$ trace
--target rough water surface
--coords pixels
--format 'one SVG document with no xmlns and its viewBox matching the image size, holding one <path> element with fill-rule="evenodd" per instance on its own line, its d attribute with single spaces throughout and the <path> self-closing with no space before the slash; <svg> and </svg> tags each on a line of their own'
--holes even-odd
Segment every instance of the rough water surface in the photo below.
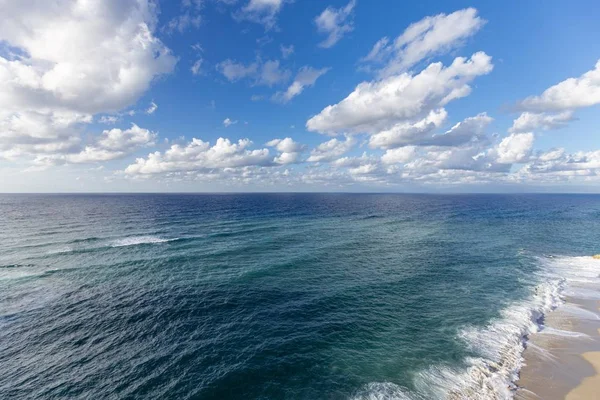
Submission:
<svg viewBox="0 0 600 400">
<path fill-rule="evenodd" d="M 600 252 L 600 195 L 449 195 L 305 194 L 183 195 L 0 195 L 0 398 L 315 399 L 512 399 L 526 339 L 542 328 L 545 314 L 561 304 L 572 280 L 596 279 L 600 272 L 590 255 Z"/>
</svg>

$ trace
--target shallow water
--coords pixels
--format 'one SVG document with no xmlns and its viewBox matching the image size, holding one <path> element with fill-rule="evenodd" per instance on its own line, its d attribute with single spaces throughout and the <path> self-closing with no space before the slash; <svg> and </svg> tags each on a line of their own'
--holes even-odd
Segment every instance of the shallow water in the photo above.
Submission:
<svg viewBox="0 0 600 400">
<path fill-rule="evenodd" d="M 510 384 L 519 365 L 523 336 L 539 329 L 538 318 L 558 304 L 570 280 L 579 282 L 599 276 L 590 260 L 576 257 L 600 252 L 600 195 L 505 195 L 247 194 L 243 195 L 0 195 L 0 371 L 0 398 L 107 398 L 290 399 L 511 398 Z"/>
</svg>

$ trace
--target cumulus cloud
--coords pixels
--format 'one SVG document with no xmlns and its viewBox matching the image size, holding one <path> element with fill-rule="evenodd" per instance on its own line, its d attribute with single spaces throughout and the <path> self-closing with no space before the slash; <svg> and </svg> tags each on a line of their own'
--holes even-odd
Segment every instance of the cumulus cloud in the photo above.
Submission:
<svg viewBox="0 0 600 400">
<path fill-rule="evenodd" d="M 443 134 L 432 134 L 443 123 L 448 113 L 443 109 L 432 111 L 427 117 L 413 124 L 407 123 L 400 123 L 388 130 L 383 131 L 371 136 L 369 143 L 371 147 L 387 149 L 402 146 L 412 145 L 417 146 L 459 146 L 472 140 L 476 140 L 482 137 L 487 126 L 492 120 L 486 113 L 482 113 L 474 117 L 470 117 L 455 125 Z"/>
<path fill-rule="evenodd" d="M 109 1 L 91 0 L 58 0 L 52 2 L 33 0 L 28 2 L 5 2 L 0 20 L 0 40 L 19 50 L 19 56 L 7 58 L 0 56 L 0 148 L 16 146 L 11 153 L 31 154 L 48 153 L 52 149 L 57 152 L 72 151 L 74 143 L 80 142 L 81 127 L 92 121 L 92 115 L 99 113 L 114 113 L 136 102 L 156 77 L 171 72 L 177 60 L 153 33 L 157 23 L 154 4 L 144 0 Z M 37 127 L 30 129 L 34 120 Z"/>
<path fill-rule="evenodd" d="M 536 112 L 560 111 L 571 110 L 600 104 L 600 59 L 593 69 L 576 78 L 569 78 L 547 89 L 540 96 L 530 96 L 518 103 L 518 107 L 524 110 Z"/>
<path fill-rule="evenodd" d="M 157 135 L 132 123 L 132 127 L 126 130 L 116 129 L 104 130 L 94 144 L 86 146 L 81 152 L 73 154 L 65 155 L 65 161 L 72 163 L 85 163 L 101 161 L 106 161 L 123 157 L 133 153 L 136 150 L 140 148 L 154 145 Z"/>
<path fill-rule="evenodd" d="M 319 33 L 327 35 L 327 38 L 319 44 L 320 47 L 327 48 L 331 48 L 348 33 L 353 30 L 352 12 L 356 4 L 356 0 L 352 0 L 345 6 L 338 9 L 328 6 L 320 15 L 315 18 L 315 23 Z"/>
<path fill-rule="evenodd" d="M 546 130 L 561 128 L 567 125 L 567 123 L 573 120 L 573 111 L 570 110 L 555 114 L 541 113 L 523 112 L 518 118 L 513 121 L 513 124 L 509 131 L 512 133 L 519 132 L 529 132 L 540 128 Z"/>
<path fill-rule="evenodd" d="M 293 140 L 292 138 L 287 137 L 283 139 L 274 139 L 266 143 L 266 146 L 270 147 L 274 147 L 280 154 L 276 157 L 275 156 L 274 162 L 278 164 L 291 164 L 299 162 L 304 146 Z"/>
<path fill-rule="evenodd" d="M 235 143 L 225 138 L 219 138 L 213 146 L 208 143 L 195 138 L 185 146 L 175 144 L 163 153 L 158 151 L 150 154 L 145 158 L 137 158 L 134 164 L 129 165 L 124 172 L 130 175 L 146 175 L 182 171 L 198 171 L 214 169 L 233 168 L 252 166 L 262 166 L 271 165 L 271 157 L 268 149 L 249 150 L 252 143 L 249 139 L 242 139 Z"/>
<path fill-rule="evenodd" d="M 248 21 L 264 25 L 264 26 L 267 31 L 276 27 L 278 13 L 280 12 L 283 6 L 284 2 L 283 0 L 251 0 L 241 9 L 232 16 L 238 21 Z"/>
<path fill-rule="evenodd" d="M 286 103 L 303 92 L 306 87 L 311 87 L 316 83 L 317 79 L 329 71 L 329 68 L 316 69 L 308 66 L 305 66 L 300 69 L 293 82 L 285 92 L 277 92 L 272 99 L 278 102 Z"/>
<path fill-rule="evenodd" d="M 387 150 L 381 158 L 381 161 L 385 164 L 390 164 L 405 163 L 415 158 L 418 149 L 414 146 L 406 146 L 403 147 L 392 149 Z"/>
<path fill-rule="evenodd" d="M 335 138 L 320 144 L 312 150 L 307 161 L 312 162 L 327 162 L 335 160 L 352 149 L 356 143 L 356 141 L 352 136 L 347 136 L 344 141 Z"/>
<path fill-rule="evenodd" d="M 0 56 L 0 66 L 3 94 L 0 98 L 3 106 L 10 101 L 14 107 L 28 108 L 33 106 L 74 110 L 83 113 L 93 113 L 119 110 L 135 102 L 156 76 L 172 71 L 176 61 L 169 50 L 151 33 L 155 22 L 154 8 L 145 1 L 73 1 L 61 0 L 57 2 L 35 1 L 27 3 L 9 2 L 3 8 L 0 38 L 25 51 L 26 56 L 11 61 Z"/>
<path fill-rule="evenodd" d="M 154 145 L 157 137 L 156 133 L 132 124 L 131 128 L 124 130 L 116 128 L 110 130 L 106 130 L 100 135 L 78 152 L 66 153 L 63 154 L 55 152 L 46 155 L 42 154 L 38 154 L 34 162 L 39 169 L 45 167 L 69 163 L 74 164 L 90 163 L 107 161 L 125 157 L 131 154 L 140 148 Z"/>
<path fill-rule="evenodd" d="M 539 174 L 550 175 L 552 174 L 564 177 L 575 176 L 591 176 L 600 174 L 600 151 L 582 151 L 571 154 L 566 153 L 564 149 L 554 149 L 538 154 L 528 166 L 527 170 L 528 174 Z"/>
<path fill-rule="evenodd" d="M 468 8 L 448 14 L 441 14 L 426 17 L 419 21 L 410 25 L 405 31 L 392 42 L 387 36 L 377 42 L 367 56 L 361 60 L 366 63 L 384 64 L 378 72 L 380 77 L 386 77 L 406 71 L 424 59 L 447 52 L 461 45 L 465 40 L 473 35 L 487 22 L 478 16 L 476 8 Z"/>
<path fill-rule="evenodd" d="M 408 145 L 422 141 L 431 136 L 434 130 L 439 127 L 445 120 L 447 116 L 446 109 L 440 109 L 431 111 L 426 117 L 416 122 L 402 122 L 395 125 L 388 129 L 377 133 L 371 136 L 369 142 L 370 147 L 377 148 L 391 148 Z"/>
<path fill-rule="evenodd" d="M 469 95 L 471 88 L 468 83 L 478 76 L 487 74 L 493 69 L 490 57 L 481 51 L 472 55 L 470 59 L 457 57 L 450 66 L 445 67 L 440 63 L 433 63 L 416 75 L 404 73 L 376 81 L 360 83 L 351 94 L 337 104 L 328 106 L 319 113 L 308 120 L 306 126 L 308 130 L 331 135 L 342 133 L 374 133 L 391 128 L 397 124 L 423 118 L 433 110 L 442 107 L 451 101 Z"/>
<path fill-rule="evenodd" d="M 511 132 L 521 132 L 539 129 L 557 129 L 565 126 L 574 119 L 574 113 L 576 109 L 588 107 L 600 104 L 600 59 L 593 69 L 584 73 L 579 77 L 567 79 L 546 89 L 541 95 L 528 97 L 518 103 L 516 108 L 524 112 L 514 121 Z"/>
<path fill-rule="evenodd" d="M 498 156 L 497 161 L 498 163 L 507 164 L 518 163 L 527 161 L 532 149 L 534 139 L 534 135 L 531 133 L 513 133 L 501 141 L 497 147 L 496 151 Z"/>
</svg>

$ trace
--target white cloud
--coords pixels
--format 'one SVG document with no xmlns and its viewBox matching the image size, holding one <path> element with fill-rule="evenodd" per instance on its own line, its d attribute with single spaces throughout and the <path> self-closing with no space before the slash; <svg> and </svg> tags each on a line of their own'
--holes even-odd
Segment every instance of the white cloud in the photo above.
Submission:
<svg viewBox="0 0 600 400">
<path fill-rule="evenodd" d="M 510 132 L 522 132 L 535 130 L 540 128 L 547 130 L 565 127 L 569 122 L 575 119 L 574 114 L 575 110 L 600 104 L 600 59 L 593 69 L 576 78 L 569 78 L 545 90 L 541 95 L 528 97 L 518 103 L 517 108 L 523 112 L 514 122 Z"/>
<path fill-rule="evenodd" d="M 582 151 L 571 154 L 567 154 L 564 149 L 554 149 L 540 154 L 536 157 L 532 157 L 532 162 L 528 165 L 527 174 L 557 175 L 563 178 L 582 176 L 591 176 L 600 174 L 600 151 Z"/>
<path fill-rule="evenodd" d="M 304 146 L 294 141 L 292 138 L 287 137 L 283 139 L 274 139 L 264 144 L 269 147 L 273 147 L 280 153 L 276 158 L 275 156 L 274 162 L 278 164 L 291 164 L 299 162 Z"/>
<path fill-rule="evenodd" d="M 99 113 L 114 113 L 135 103 L 156 77 L 171 72 L 177 60 L 153 33 L 156 25 L 155 5 L 144 0 L 105 1 L 95 0 L 62 0 L 52 1 L 32 0 L 27 2 L 5 2 L 0 19 L 0 39 L 13 47 L 20 49 L 19 56 L 8 59 L 0 56 L 0 149 L 17 145 L 10 154 L 33 155 L 43 153 L 72 151 L 74 144 L 80 142 L 81 126 L 92 121 L 92 115 Z M 35 128 L 29 125 L 35 121 Z"/>
<path fill-rule="evenodd" d="M 257 83 L 260 84 L 265 85 L 270 87 L 274 85 L 286 82 L 289 80 L 291 73 L 289 70 L 280 68 L 280 62 L 277 60 L 271 60 L 266 62 L 262 65 L 262 69 Z"/>
<path fill-rule="evenodd" d="M 498 163 L 507 164 L 525 162 L 530 154 L 533 146 L 534 136 L 532 133 L 514 133 L 509 136 L 504 138 L 497 147 L 496 151 L 498 156 L 497 161 Z"/>
<path fill-rule="evenodd" d="M 374 133 L 391 128 L 395 125 L 404 122 L 409 122 L 423 118 L 433 110 L 443 106 L 455 99 L 467 96 L 472 91 L 468 83 L 478 76 L 488 74 L 493 69 L 490 57 L 481 51 L 472 55 L 470 59 L 457 57 L 450 66 L 445 67 L 440 63 L 433 63 L 416 75 L 405 73 L 376 81 L 360 83 L 354 91 L 338 104 L 328 106 L 319 113 L 308 120 L 306 126 L 308 130 L 333 135 L 341 133 Z"/>
<path fill-rule="evenodd" d="M 154 145 L 157 137 L 155 133 L 132 124 L 131 128 L 124 130 L 116 128 L 110 130 L 106 130 L 90 144 L 85 146 L 81 151 L 74 153 L 42 155 L 37 156 L 35 162 L 38 167 L 57 165 L 68 163 L 74 164 L 100 162 L 122 158 L 141 148 Z"/>
<path fill-rule="evenodd" d="M 447 52 L 459 46 L 469 37 L 475 34 L 486 22 L 477 15 L 477 10 L 473 8 L 468 8 L 449 14 L 439 14 L 435 16 L 429 16 L 411 25 L 399 36 L 392 42 L 386 37 L 379 40 L 367 56 L 363 58 L 362 62 L 372 62 L 385 64 L 379 72 L 380 77 L 385 77 L 406 71 L 421 61 L 433 56 Z"/>
<path fill-rule="evenodd" d="M 217 71 L 224 75 L 231 83 L 243 79 L 253 79 L 253 85 L 258 85 L 271 86 L 287 82 L 290 77 L 291 73 L 288 69 L 281 68 L 279 60 L 268 60 L 265 62 L 258 60 L 247 65 L 229 59 L 217 64 Z"/>
<path fill-rule="evenodd" d="M 238 121 L 236 120 L 231 120 L 230 118 L 226 118 L 223 122 L 223 124 L 226 128 L 230 126 L 238 123 Z"/>
<path fill-rule="evenodd" d="M 203 58 L 200 58 L 195 61 L 190 69 L 193 75 L 200 75 L 204 72 L 202 70 Z"/>
<path fill-rule="evenodd" d="M 352 0 L 345 6 L 338 9 L 328 6 L 320 15 L 315 18 L 315 23 L 319 32 L 327 35 L 327 38 L 319 44 L 320 47 L 327 48 L 331 48 L 348 33 L 353 30 L 352 12 L 356 4 L 356 0 Z"/>
<path fill-rule="evenodd" d="M 264 25 L 266 30 L 272 29 L 276 26 L 278 13 L 280 12 L 283 6 L 284 2 L 283 0 L 250 0 L 242 9 L 232 15 L 236 20 L 241 21 L 247 20 L 248 21 Z"/>
<path fill-rule="evenodd" d="M 271 165 L 271 159 L 268 149 L 249 150 L 252 143 L 249 139 L 241 139 L 236 144 L 225 138 L 219 138 L 213 146 L 206 142 L 195 138 L 185 146 L 176 144 L 163 153 L 157 151 L 149 154 L 147 158 L 137 158 L 135 163 L 130 165 L 125 169 L 125 173 L 131 175 L 143 175 L 164 173 L 180 171 L 201 171 L 213 169 L 221 169 Z"/>
<path fill-rule="evenodd" d="M 320 144 L 312 150 L 307 161 L 312 162 L 327 162 L 335 160 L 352 149 L 356 143 L 356 140 L 348 135 L 344 141 L 335 138 Z"/>
<path fill-rule="evenodd" d="M 110 125 L 117 123 L 120 119 L 118 116 L 103 116 L 97 121 L 100 123 Z"/>
<path fill-rule="evenodd" d="M 107 130 L 102 133 L 95 144 L 85 147 L 81 153 L 66 155 L 66 161 L 72 163 L 85 163 L 102 161 L 106 161 L 127 156 L 139 148 L 154 145 L 157 135 L 149 130 L 141 128 L 132 123 L 132 127 L 126 130 L 116 129 Z"/>
<path fill-rule="evenodd" d="M 165 32 L 170 34 L 176 31 L 183 33 L 191 27 L 197 28 L 201 25 L 202 19 L 201 15 L 196 14 L 196 15 L 187 12 L 171 19 L 164 28 Z"/>
<path fill-rule="evenodd" d="M 573 111 L 565 111 L 557 114 L 539 113 L 523 112 L 518 118 L 514 120 L 513 125 L 509 130 L 511 133 L 522 132 L 529 132 L 541 128 L 547 130 L 560 128 L 566 126 L 568 122 L 573 120 Z"/>
<path fill-rule="evenodd" d="M 370 147 L 375 148 L 382 148 L 386 149 L 418 143 L 431 138 L 433 131 L 440 126 L 445 120 L 447 116 L 446 109 L 440 109 L 431 111 L 425 118 L 414 123 L 410 122 L 402 122 L 395 125 L 388 129 L 377 133 L 371 136 L 369 142 Z"/>
<path fill-rule="evenodd" d="M 600 104 L 600 59 L 596 64 L 593 70 L 588 71 L 579 77 L 567 79 L 547 89 L 540 96 L 531 96 L 519 102 L 519 108 L 528 111 L 539 112 L 560 111 L 571 110 Z"/>
<path fill-rule="evenodd" d="M 112 2 L 87 0 L 50 2 L 36 0 L 28 3 L 10 2 L 3 8 L 0 38 L 13 46 L 23 49 L 28 56 L 15 60 L 10 60 L 0 57 L 0 72 L 2 87 L 1 105 L 24 108 L 33 106 L 65 109 L 86 113 L 117 111 L 135 102 L 156 76 L 173 71 L 176 60 L 169 51 L 151 32 L 155 21 L 154 9 L 145 1 Z"/>
<path fill-rule="evenodd" d="M 284 103 L 288 102 L 293 98 L 301 94 L 307 86 L 312 87 L 316 83 L 317 79 L 329 71 L 329 68 L 316 69 L 308 66 L 305 66 L 300 69 L 293 82 L 285 92 L 278 92 L 273 96 L 273 100 Z"/>
<path fill-rule="evenodd" d="M 390 149 L 386 150 L 385 154 L 381 157 L 381 161 L 385 164 L 390 164 L 405 163 L 415 158 L 416 154 L 416 147 L 412 146 L 399 147 L 401 148 Z"/>
<path fill-rule="evenodd" d="M 154 113 L 158 108 L 158 105 L 153 101 L 152 101 L 149 106 L 145 111 L 145 113 L 149 115 Z"/>
<path fill-rule="evenodd" d="M 241 63 L 238 63 L 230 59 L 228 59 L 216 65 L 216 67 L 218 72 L 224 75 L 229 81 L 234 82 L 245 78 L 250 77 L 256 76 L 259 67 L 257 62 L 254 62 L 248 65 L 247 66 Z"/>
<path fill-rule="evenodd" d="M 287 137 L 283 139 L 274 139 L 264 144 L 269 147 L 274 147 L 280 152 L 287 152 L 289 153 L 302 151 L 303 147 L 302 145 L 294 141 L 292 138 Z"/>
<path fill-rule="evenodd" d="M 294 45 L 285 46 L 286 45 L 280 45 L 280 49 L 282 54 L 283 59 L 288 59 L 295 51 Z"/>
<path fill-rule="evenodd" d="M 275 163 L 285 165 L 292 164 L 300 162 L 301 153 L 298 152 L 292 153 L 283 152 L 273 159 Z"/>
</svg>

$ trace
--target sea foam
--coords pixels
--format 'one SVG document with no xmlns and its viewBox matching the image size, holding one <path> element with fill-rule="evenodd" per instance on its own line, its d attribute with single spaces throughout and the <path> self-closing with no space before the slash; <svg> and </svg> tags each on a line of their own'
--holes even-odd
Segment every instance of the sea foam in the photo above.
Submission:
<svg viewBox="0 0 600 400">
<path fill-rule="evenodd" d="M 381 400 L 403 399 L 419 400 L 424 399 L 501 400 L 514 398 L 519 371 L 523 365 L 523 354 L 529 336 L 546 329 L 548 334 L 566 334 L 543 326 L 544 315 L 563 304 L 565 296 L 569 293 L 594 292 L 590 285 L 599 283 L 600 262 L 590 257 L 551 257 L 538 259 L 542 269 L 538 275 L 538 282 L 527 299 L 510 305 L 501 311 L 500 317 L 491 321 L 485 326 L 465 327 L 459 331 L 458 336 L 475 356 L 464 360 L 466 367 L 460 367 L 445 365 L 434 365 L 427 369 L 416 374 L 414 381 L 416 393 L 411 392 L 390 383 L 372 383 L 366 386 L 354 398 L 364 400 L 370 399 Z M 585 337 L 575 332 L 565 333 L 575 337 Z M 585 288 L 577 287 L 584 284 Z"/>
<path fill-rule="evenodd" d="M 155 244 L 168 242 L 173 241 L 178 239 L 175 238 L 169 239 L 152 236 L 136 236 L 134 237 L 129 237 L 117 240 L 111 243 L 111 247 L 119 247 L 136 245 L 145 244 Z"/>
</svg>

